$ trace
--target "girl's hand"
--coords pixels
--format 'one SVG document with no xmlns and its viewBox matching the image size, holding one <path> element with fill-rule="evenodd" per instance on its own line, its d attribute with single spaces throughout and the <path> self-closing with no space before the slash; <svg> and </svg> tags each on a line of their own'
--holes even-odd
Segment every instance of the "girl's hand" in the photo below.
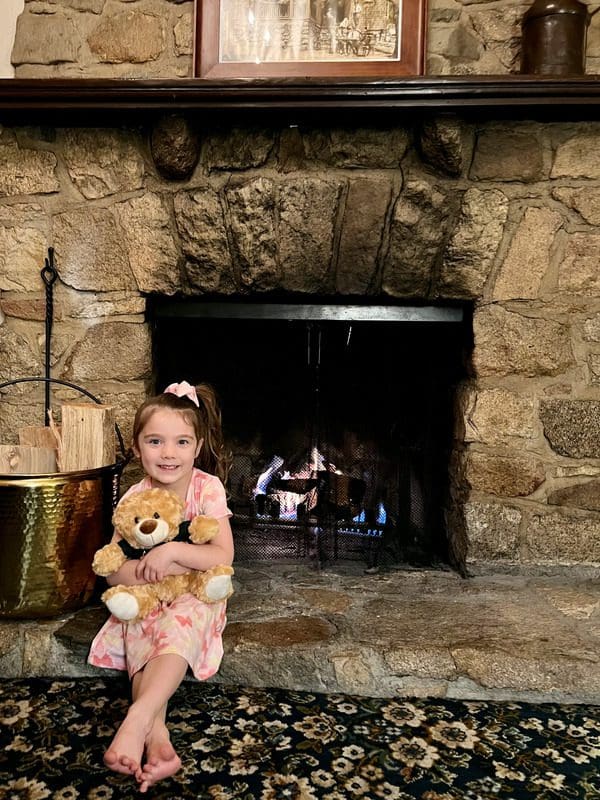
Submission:
<svg viewBox="0 0 600 800">
<path fill-rule="evenodd" d="M 171 574 L 171 569 L 174 564 L 173 552 L 169 542 L 149 550 L 138 562 L 136 569 L 136 577 L 149 583 L 157 582 L 163 579 L 167 574 Z"/>
</svg>

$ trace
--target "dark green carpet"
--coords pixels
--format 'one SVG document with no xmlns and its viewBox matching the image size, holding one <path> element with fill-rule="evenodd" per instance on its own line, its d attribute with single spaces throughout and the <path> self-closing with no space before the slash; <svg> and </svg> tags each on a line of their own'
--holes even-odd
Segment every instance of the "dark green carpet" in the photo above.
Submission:
<svg viewBox="0 0 600 800">
<path fill-rule="evenodd" d="M 229 687 L 186 681 L 172 700 L 170 718 L 173 741 L 184 763 L 179 775 L 150 790 L 147 797 L 167 799 L 296 800 L 398 799 L 455 800 L 581 798 L 600 798 L 600 707 L 568 705 L 387 699 Z M 127 683 L 112 676 L 106 679 L 49 680 L 39 679 L 0 681 L 0 798 L 36 800 L 104 800 L 140 797 L 131 779 L 107 771 L 101 762 L 103 753 L 127 707 Z"/>
</svg>

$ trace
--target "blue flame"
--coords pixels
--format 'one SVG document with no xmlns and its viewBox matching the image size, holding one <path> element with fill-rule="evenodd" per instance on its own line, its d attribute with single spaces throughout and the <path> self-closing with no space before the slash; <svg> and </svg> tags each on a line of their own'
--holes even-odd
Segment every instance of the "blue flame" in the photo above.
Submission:
<svg viewBox="0 0 600 800">
<path fill-rule="evenodd" d="M 276 455 L 273 458 L 264 472 L 259 477 L 253 492 L 253 498 L 260 494 L 265 494 L 268 486 L 273 475 L 284 463 L 284 459 Z"/>
</svg>

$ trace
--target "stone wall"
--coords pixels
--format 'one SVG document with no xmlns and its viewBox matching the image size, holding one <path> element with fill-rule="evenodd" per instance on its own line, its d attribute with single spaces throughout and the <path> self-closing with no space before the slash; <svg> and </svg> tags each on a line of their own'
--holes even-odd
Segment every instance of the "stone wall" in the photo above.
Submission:
<svg viewBox="0 0 600 800">
<path fill-rule="evenodd" d="M 17 77 L 74 77 L 175 78 L 192 76 L 194 3 L 184 0 L 25 0 L 25 9 L 18 22 L 17 36 L 12 58 Z M 514 0 L 429 0 L 426 71 L 428 75 L 475 74 L 504 74 L 519 72 L 521 25 L 522 16 L 531 3 Z M 592 18 L 588 33 L 586 72 L 592 74 L 600 72 L 600 14 Z"/>
<path fill-rule="evenodd" d="M 597 254 L 600 235 L 600 127 L 599 123 L 472 122 L 445 117 L 396 127 L 234 129 L 197 131 L 193 119 L 156 120 L 153 128 L 106 128 L 4 127 L 0 133 L 0 381 L 43 372 L 45 301 L 39 272 L 48 246 L 54 246 L 60 278 L 56 286 L 52 357 L 52 376 L 76 382 L 115 406 L 126 440 L 134 408 L 152 386 L 151 338 L 144 314 L 148 294 L 245 296 L 272 290 L 378 301 L 457 300 L 474 305 L 472 378 L 460 388 L 447 525 L 455 564 L 473 571 L 599 566 L 600 562 L 600 422 L 600 283 Z M 167 76 L 191 74 L 191 4 L 183 3 L 110 2 L 103 0 L 28 1 L 13 50 L 18 76 Z M 516 6 L 494 3 L 432 6 L 429 52 L 437 71 L 484 71 L 495 49 L 480 37 L 471 49 L 460 20 L 486 11 L 504 24 L 476 26 L 503 41 L 497 52 L 509 53 L 515 44 L 505 26 L 516 28 Z M 0 435 L 12 441 L 19 425 L 41 423 L 42 395 L 31 383 L 8 389 L 0 405 Z M 56 388 L 55 404 L 69 393 Z M 133 23 L 145 14 L 148 29 Z"/>
<path fill-rule="evenodd" d="M 471 568 L 600 563 L 600 285 L 597 255 L 600 236 L 600 126 L 553 123 L 468 124 L 446 119 L 415 128 L 353 131 L 285 129 L 205 134 L 198 163 L 187 180 L 165 179 L 159 125 L 152 140 L 136 129 L 4 129 L 0 139 L 0 159 L 9 166 L 0 173 L 0 302 L 4 318 L 0 330 L 0 380 L 43 372 L 44 294 L 39 272 L 48 245 L 54 246 L 60 279 L 55 288 L 55 323 L 52 342 L 53 376 L 76 382 L 116 406 L 126 437 L 133 409 L 148 389 L 152 374 L 151 342 L 143 311 L 148 293 L 242 296 L 276 290 L 352 298 L 367 295 L 376 300 L 462 300 L 474 303 L 473 379 L 461 387 L 453 479 L 455 503 L 448 519 L 455 559 Z M 8 441 L 21 424 L 40 422 L 40 400 L 32 384 L 8 390 L 0 407 L 1 438 Z"/>
</svg>

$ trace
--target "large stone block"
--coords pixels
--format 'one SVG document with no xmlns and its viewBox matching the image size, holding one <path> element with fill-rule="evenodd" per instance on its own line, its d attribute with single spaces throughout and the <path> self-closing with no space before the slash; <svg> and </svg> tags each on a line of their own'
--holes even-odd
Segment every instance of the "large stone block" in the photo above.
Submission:
<svg viewBox="0 0 600 800">
<path fill-rule="evenodd" d="M 63 318 L 98 320 L 104 317 L 129 316 L 136 316 L 143 315 L 146 309 L 146 300 L 138 291 L 122 292 L 79 292 L 64 284 L 60 283 L 55 286 L 54 301 L 55 320 L 57 310 Z"/>
<path fill-rule="evenodd" d="M 465 516 L 468 542 L 467 559 L 467 564 L 472 564 L 478 562 L 503 562 L 518 563 L 520 559 L 520 527 L 522 519 L 522 512 L 518 508 L 500 503 L 468 502 L 465 506 Z"/>
<path fill-rule="evenodd" d="M 232 187 L 226 191 L 227 202 L 229 207 L 229 221 L 235 256 L 234 257 L 242 287 L 246 290 L 264 291 L 279 288 L 281 280 L 281 273 L 278 255 L 277 227 L 275 217 L 275 210 L 277 203 L 277 190 L 274 182 L 264 177 L 260 177 L 239 186 Z"/>
<path fill-rule="evenodd" d="M 553 320 L 527 316 L 509 311 L 499 306 L 484 306 L 475 313 L 473 323 L 474 327 L 475 347 L 473 359 L 476 371 L 479 376 L 498 376 L 519 375 L 531 377 L 545 375 L 555 375 L 564 372 L 573 362 L 569 326 Z"/>
<path fill-rule="evenodd" d="M 136 9 L 107 16 L 101 19 L 87 38 L 87 43 L 92 53 L 102 62 L 115 63 L 142 63 L 157 60 L 165 48 L 166 34 L 163 21 L 158 15 L 145 13 Z"/>
<path fill-rule="evenodd" d="M 543 425 L 544 433 L 552 449 L 561 455 L 573 458 L 600 458 L 600 402 L 589 400 L 554 399 L 556 400 L 543 400 L 540 404 L 540 419 Z"/>
<path fill-rule="evenodd" d="M 514 454 L 510 456 L 501 456 L 472 450 L 469 454 L 467 473 L 467 478 L 473 490 L 503 497 L 512 497 L 527 496 L 533 493 L 545 480 L 544 466 L 539 460 Z"/>
<path fill-rule="evenodd" d="M 54 153 L 19 146 L 14 138 L 0 132 L 0 163 L 3 167 L 0 171 L 0 197 L 5 196 L 50 194 L 58 191 L 60 187 L 56 174 L 57 160 Z"/>
<path fill-rule="evenodd" d="M 144 378 L 150 376 L 152 365 L 150 334 L 149 329 L 143 323 L 107 322 L 89 327 L 83 339 L 75 344 L 64 371 L 64 377 L 76 383 L 85 383 L 89 381 L 128 380 Z"/>
<path fill-rule="evenodd" d="M 25 10 L 17 20 L 17 28 L 11 60 L 14 65 L 27 64 L 35 64 L 50 65 L 62 62 L 77 62 L 82 42 L 78 31 L 72 20 L 60 12 L 52 14 L 34 14 Z"/>
<path fill-rule="evenodd" d="M 465 426 L 465 440 L 490 444 L 504 443 L 515 437 L 522 439 L 532 439 L 535 434 L 535 418 L 534 400 L 531 395 L 501 388 L 473 390 L 467 404 Z"/>
<path fill-rule="evenodd" d="M 333 128 L 327 131 L 322 129 L 309 131 L 304 134 L 304 145 L 307 158 L 320 164 L 338 168 L 353 168 L 366 167 L 374 169 L 397 168 L 406 152 L 409 144 L 409 135 L 406 129 L 399 127 L 384 129 L 358 127 L 349 130 Z"/>
<path fill-rule="evenodd" d="M 348 183 L 348 190 L 345 202 L 343 223 L 339 246 L 336 282 L 337 289 L 341 294 L 354 295 L 368 294 L 374 290 L 376 273 L 382 245 L 386 219 L 394 189 L 392 182 L 386 177 L 377 177 L 370 178 L 353 178 Z M 331 225 L 329 240 L 333 244 L 333 215 L 329 215 L 328 221 Z"/>
<path fill-rule="evenodd" d="M 460 298 L 477 298 L 481 296 L 503 234 L 508 212 L 508 199 L 503 193 L 496 189 L 489 190 L 469 189 L 464 195 L 459 218 L 444 253 L 437 293 L 441 297 Z"/>
<path fill-rule="evenodd" d="M 405 187 L 395 203 L 390 227 L 388 251 L 383 266 L 383 289 L 386 294 L 397 297 L 408 297 L 423 298 L 428 295 L 431 287 L 434 266 L 438 260 L 452 217 L 452 200 L 442 191 L 425 181 L 411 181 Z"/>
<path fill-rule="evenodd" d="M 552 197 L 558 200 L 581 215 L 585 221 L 593 225 L 600 225 L 600 189 L 593 186 L 586 186 L 585 188 L 557 187 L 552 190 Z"/>
<path fill-rule="evenodd" d="M 114 208 L 116 217 L 122 230 L 129 264 L 139 290 L 148 293 L 153 292 L 171 296 L 181 288 L 181 277 L 179 267 L 180 253 L 172 231 L 171 220 L 171 210 L 163 196 L 149 192 L 141 196 L 116 204 Z"/>
<path fill-rule="evenodd" d="M 521 49 L 523 8 L 519 5 L 508 4 L 498 7 L 491 6 L 485 2 L 481 3 L 476 0 L 466 0 L 465 4 L 468 8 L 468 19 L 473 30 L 481 40 L 483 47 L 483 52 L 480 61 L 482 74 L 499 74 L 505 71 L 512 73 L 519 72 L 519 58 Z M 495 61 L 498 66 L 491 68 Z"/>
<path fill-rule="evenodd" d="M 551 178 L 566 177 L 592 179 L 600 179 L 600 128 L 594 124 L 580 129 L 564 141 L 558 144 L 550 175 Z"/>
<path fill-rule="evenodd" d="M 476 139 L 473 161 L 470 171 L 470 177 L 477 180 L 518 181 L 528 183 L 541 180 L 544 176 L 543 144 L 537 128 L 527 127 L 523 130 L 518 126 L 501 126 L 491 125 L 480 131 Z"/>
<path fill-rule="evenodd" d="M 40 384 L 32 382 L 25 384 L 18 384 L 8 387 L 3 392 L 0 404 L 0 439 L 3 443 L 12 444 L 18 443 L 18 431 L 22 428 L 28 426 L 39 426 L 45 424 L 45 406 L 44 387 Z M 43 366 L 38 362 L 35 367 L 22 371 L 13 371 L 8 379 L 15 379 L 43 374 Z M 0 342 L 0 360 L 4 359 Z M 16 369 L 20 370 L 24 368 L 19 365 Z M 0 376 L 3 380 L 5 376 Z"/>
<path fill-rule="evenodd" d="M 53 221 L 55 251 L 57 268 L 62 281 L 73 288 L 82 291 L 111 291 L 136 290 L 137 286 L 126 253 L 126 243 L 123 231 L 118 225 L 112 210 L 98 207 L 77 209 L 58 214 Z"/>
<path fill-rule="evenodd" d="M 0 325 L 0 379 L 4 381 L 22 377 L 38 375 L 40 371 L 41 354 L 37 347 L 33 347 L 27 334 L 30 329 L 21 326 L 16 329 L 5 322 Z"/>
<path fill-rule="evenodd" d="M 219 195 L 208 183 L 191 192 L 181 192 L 175 195 L 174 200 L 175 220 L 183 253 L 186 258 L 185 271 L 191 291 L 203 292 L 220 291 L 227 293 L 227 287 L 233 292 L 232 260 L 230 255 L 224 212 Z"/>
<path fill-rule="evenodd" d="M 569 235 L 565 238 L 562 258 L 560 259 L 558 277 L 558 288 L 560 292 L 581 295 L 587 298 L 594 297 L 600 297 L 600 275 L 598 269 L 598 251 L 600 247 L 600 234 L 592 232 L 577 232 Z"/>
<path fill-rule="evenodd" d="M 194 15 L 191 11 L 181 15 L 178 20 L 173 29 L 175 52 L 176 56 L 192 56 L 194 49 L 194 34 L 193 25 Z"/>
<path fill-rule="evenodd" d="M 0 292 L 14 291 L 23 292 L 39 291 L 43 286 L 40 276 L 40 271 L 43 265 L 47 250 L 48 234 L 31 225 L 23 225 L 7 226 L 0 224 Z M 5 313 L 8 313 L 5 306 Z"/>
<path fill-rule="evenodd" d="M 472 146 L 472 135 L 463 121 L 453 117 L 441 117 L 433 119 L 427 119 L 423 121 L 419 134 L 418 146 L 423 160 L 435 169 L 452 176 L 459 176 L 462 172 L 466 163 L 470 162 Z"/>
<path fill-rule="evenodd" d="M 600 565 L 600 518 L 597 514 L 584 517 L 572 514 L 555 512 L 546 514 L 533 514 L 525 527 L 525 549 L 523 555 L 523 563 L 552 565 Z"/>
<path fill-rule="evenodd" d="M 131 131 L 125 131 L 94 129 L 67 129 L 62 134 L 63 153 L 71 180 L 86 199 L 96 199 L 120 192 L 137 190 L 142 187 L 145 169 L 143 160 L 137 146 L 137 134 Z"/>
<path fill-rule="evenodd" d="M 282 285 L 287 291 L 309 293 L 325 293 L 330 287 L 332 282 L 331 271 L 333 252 L 335 223 L 343 187 L 342 182 L 334 180 L 328 181 L 319 177 L 303 176 L 297 179 L 290 179 L 279 185 L 279 233 L 278 242 L 282 276 Z M 360 248 L 369 249 L 364 239 L 353 230 L 350 223 L 344 237 L 349 248 L 355 248 L 354 255 L 359 262 L 357 270 L 360 276 Z"/>
<path fill-rule="evenodd" d="M 150 143 L 152 156 L 158 170 L 163 175 L 169 179 L 182 180 L 188 177 L 193 171 L 198 161 L 200 153 L 200 142 L 199 137 L 194 127 L 187 118 L 180 115 L 166 115 L 159 119 L 152 127 Z"/>
<path fill-rule="evenodd" d="M 563 222 L 562 216 L 552 209 L 531 207 L 526 209 L 513 237 L 507 254 L 496 278 L 492 295 L 493 300 L 499 301 L 511 299 L 519 299 L 536 298 L 540 296 L 542 283 L 551 265 L 551 253 L 555 235 Z"/>
<path fill-rule="evenodd" d="M 600 511 L 600 480 L 590 480 L 583 483 L 575 483 L 549 493 L 547 500 L 548 504 L 596 511 Z"/>
<path fill-rule="evenodd" d="M 214 132 L 204 137 L 204 147 L 203 164 L 209 172 L 217 170 L 240 170 L 259 167 L 265 164 L 274 147 L 274 137 L 272 131 L 260 130 L 248 131 L 234 128 L 230 128 L 227 132 Z"/>
</svg>

